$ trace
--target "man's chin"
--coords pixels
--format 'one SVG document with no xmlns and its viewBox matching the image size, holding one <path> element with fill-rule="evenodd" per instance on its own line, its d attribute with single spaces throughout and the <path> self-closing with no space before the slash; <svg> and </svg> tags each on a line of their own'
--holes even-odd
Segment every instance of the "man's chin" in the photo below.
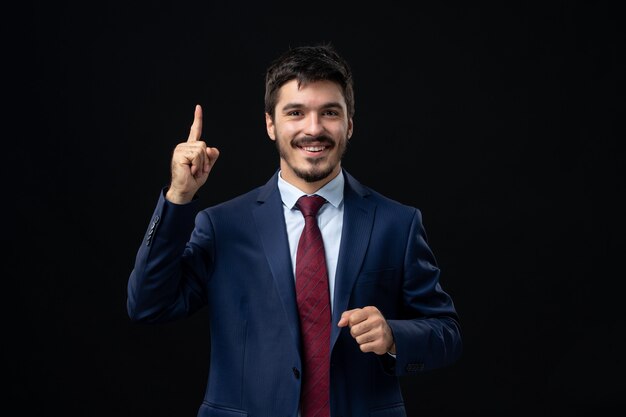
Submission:
<svg viewBox="0 0 626 417">
<path fill-rule="evenodd" d="M 294 170 L 295 174 L 300 178 L 305 181 L 309 183 L 314 183 L 325 179 L 329 177 L 333 172 L 333 168 L 331 167 L 325 169 L 317 168 L 305 170 Z"/>
</svg>

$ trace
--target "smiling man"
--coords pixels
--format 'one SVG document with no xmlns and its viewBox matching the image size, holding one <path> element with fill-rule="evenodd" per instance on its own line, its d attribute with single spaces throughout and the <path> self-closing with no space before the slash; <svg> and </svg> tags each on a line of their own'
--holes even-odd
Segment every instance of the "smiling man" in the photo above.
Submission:
<svg viewBox="0 0 626 417">
<path fill-rule="evenodd" d="M 352 117 L 348 113 L 346 102 L 338 85 L 331 81 L 313 81 L 303 85 L 301 81 L 294 79 L 284 84 L 280 89 L 278 102 L 266 111 L 266 123 L 268 135 L 275 141 L 281 158 L 281 176 L 289 183 L 308 193 L 313 193 L 339 174 L 341 167 L 340 163 L 347 146 L 347 142 L 352 134 Z"/>
<path fill-rule="evenodd" d="M 183 318 L 203 309 L 209 313 L 211 341 L 209 380 L 197 416 L 299 416 L 303 417 L 406 416 L 398 378 L 448 366 L 460 357 L 462 346 L 458 316 L 450 295 L 441 288 L 439 268 L 427 243 L 419 209 L 392 200 L 362 185 L 340 165 L 353 131 L 354 101 L 352 73 L 347 63 L 330 44 L 292 48 L 270 64 L 266 75 L 265 116 L 267 133 L 277 146 L 281 165 L 267 183 L 236 198 L 208 208 L 200 208 L 194 196 L 205 183 L 220 154 L 202 138 L 202 108 L 197 105 L 188 140 L 177 145 L 172 157 L 170 186 L 163 189 L 128 282 L 128 314 L 136 322 L 156 323 Z"/>
</svg>

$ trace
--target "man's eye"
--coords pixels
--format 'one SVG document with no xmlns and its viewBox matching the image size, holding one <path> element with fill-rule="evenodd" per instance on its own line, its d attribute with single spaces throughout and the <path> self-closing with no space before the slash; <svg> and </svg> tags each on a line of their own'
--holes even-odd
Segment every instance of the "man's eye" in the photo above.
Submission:
<svg viewBox="0 0 626 417">
<path fill-rule="evenodd" d="M 327 111 L 323 112 L 323 115 L 330 116 L 338 116 L 339 114 L 339 112 L 332 110 L 325 110 Z"/>
<path fill-rule="evenodd" d="M 302 115 L 302 112 L 298 110 L 294 110 L 289 112 L 286 114 L 289 116 L 298 116 Z"/>
</svg>

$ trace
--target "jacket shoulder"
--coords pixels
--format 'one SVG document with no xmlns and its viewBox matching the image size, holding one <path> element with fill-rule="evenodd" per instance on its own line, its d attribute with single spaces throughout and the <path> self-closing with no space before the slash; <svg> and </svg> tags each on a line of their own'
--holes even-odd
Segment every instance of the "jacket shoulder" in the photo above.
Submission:
<svg viewBox="0 0 626 417">
<path fill-rule="evenodd" d="M 403 216 L 413 216 L 416 214 L 421 217 L 421 212 L 419 208 L 392 198 L 368 186 L 363 184 L 347 173 L 346 191 L 353 192 L 371 202 L 376 204 L 378 210 L 390 211 Z"/>
</svg>

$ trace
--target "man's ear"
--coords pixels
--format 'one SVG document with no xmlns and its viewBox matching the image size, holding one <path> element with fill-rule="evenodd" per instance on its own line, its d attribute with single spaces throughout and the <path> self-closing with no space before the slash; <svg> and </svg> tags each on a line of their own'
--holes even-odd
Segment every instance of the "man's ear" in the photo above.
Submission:
<svg viewBox="0 0 626 417">
<path fill-rule="evenodd" d="M 274 123 L 272 118 L 270 114 L 266 112 L 265 114 L 265 118 L 266 126 L 267 133 L 271 140 L 276 140 L 275 134 Z"/>
<path fill-rule="evenodd" d="M 353 123 L 353 119 L 351 118 L 349 118 L 348 123 L 347 138 L 350 139 L 353 133 L 353 127 L 354 129 Z"/>
</svg>

